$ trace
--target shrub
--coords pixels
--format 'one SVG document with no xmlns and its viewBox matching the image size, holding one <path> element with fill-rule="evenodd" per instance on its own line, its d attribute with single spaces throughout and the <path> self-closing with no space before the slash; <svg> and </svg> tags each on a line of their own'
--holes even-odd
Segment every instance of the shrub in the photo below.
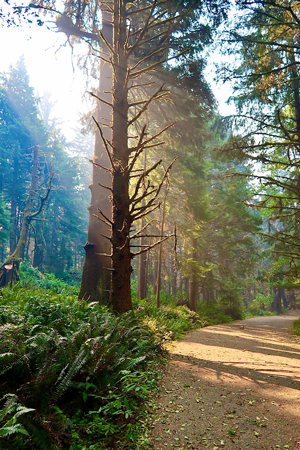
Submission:
<svg viewBox="0 0 300 450">
<path fill-rule="evenodd" d="M 300 336 L 300 318 L 294 322 L 293 325 L 293 334 L 298 335 L 296 336 Z"/>
<path fill-rule="evenodd" d="M 20 280 L 19 285 L 26 288 L 27 287 L 46 289 L 60 294 L 69 295 L 77 295 L 79 290 L 80 282 L 77 272 L 72 275 L 69 273 L 61 273 L 59 279 L 52 273 L 41 273 L 38 269 L 31 266 L 27 261 L 23 261 L 20 266 Z"/>
<path fill-rule="evenodd" d="M 256 316 L 260 316 L 269 315 L 270 313 L 271 304 L 273 300 L 273 296 L 266 296 L 260 293 L 258 293 L 255 298 L 248 306 L 248 312 L 252 315 Z"/>
<path fill-rule="evenodd" d="M 205 317 L 206 319 L 207 325 L 213 325 L 227 323 L 232 322 L 232 319 L 233 320 L 231 316 L 224 313 L 222 305 L 221 306 L 219 302 L 216 302 L 208 304 L 206 302 L 202 302 L 197 305 L 197 311 L 200 316 L 201 317 Z"/>
<path fill-rule="evenodd" d="M 140 303 L 134 302 L 135 306 L 140 317 L 144 319 L 144 323 L 148 325 L 155 333 L 159 338 L 163 340 L 178 339 L 182 338 L 185 333 L 194 329 L 206 326 L 208 322 L 200 318 L 198 314 L 190 310 L 185 306 L 166 306 L 164 305 L 157 309 L 154 302 L 151 303 L 146 300 L 138 302 Z"/>
</svg>

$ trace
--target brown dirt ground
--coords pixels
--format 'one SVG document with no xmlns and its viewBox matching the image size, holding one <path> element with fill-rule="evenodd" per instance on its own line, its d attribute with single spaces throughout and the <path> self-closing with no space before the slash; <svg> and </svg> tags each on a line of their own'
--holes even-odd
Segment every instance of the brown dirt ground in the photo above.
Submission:
<svg viewBox="0 0 300 450">
<path fill-rule="evenodd" d="M 253 318 L 243 321 L 201 329 L 188 334 L 183 341 L 174 343 L 170 349 L 171 359 L 162 381 L 162 389 L 151 438 L 151 449 L 159 450 L 172 449 L 186 450 L 190 449 L 227 450 L 274 450 L 281 449 L 300 450 L 300 339 L 291 335 L 291 325 L 300 315 L 300 311 L 293 311 L 281 316 Z"/>
</svg>

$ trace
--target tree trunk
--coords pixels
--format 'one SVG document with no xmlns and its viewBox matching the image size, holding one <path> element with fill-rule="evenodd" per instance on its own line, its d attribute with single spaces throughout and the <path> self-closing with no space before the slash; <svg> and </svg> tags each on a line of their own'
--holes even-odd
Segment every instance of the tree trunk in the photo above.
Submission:
<svg viewBox="0 0 300 450">
<path fill-rule="evenodd" d="M 111 218 L 111 211 L 112 207 L 109 198 L 107 190 L 99 185 L 111 187 L 111 176 L 110 172 L 105 170 L 94 164 L 93 163 L 92 183 L 89 187 L 91 192 L 91 203 L 89 209 L 89 221 L 87 241 L 85 245 L 85 258 L 83 266 L 81 285 L 79 294 L 79 298 L 91 301 L 96 301 L 106 305 L 109 300 L 109 296 L 111 277 L 109 270 L 110 264 L 110 259 L 102 254 L 111 254 L 111 243 L 102 235 L 109 235 L 110 231 L 109 226 L 98 218 L 100 209 L 107 217 Z M 98 96 L 109 102 L 112 102 L 112 70 L 110 64 L 101 60 L 100 67 L 100 76 Z M 98 123 L 104 122 L 106 126 L 104 127 L 103 132 L 105 138 L 111 140 L 111 116 L 112 112 L 111 107 L 97 100 L 96 119 Z M 107 168 L 110 168 L 110 162 L 101 137 L 97 130 L 95 138 L 95 142 L 93 162 Z M 112 26 L 106 22 L 103 22 L 103 33 L 108 42 L 112 43 Z M 103 12 L 103 19 L 111 20 L 111 14 Z M 102 55 L 107 59 L 107 55 L 101 50 Z"/>
<path fill-rule="evenodd" d="M 278 312 L 280 315 L 282 312 L 281 295 L 280 288 L 274 288 L 274 297 L 273 301 L 271 305 L 271 310 L 274 312 Z"/>
<path fill-rule="evenodd" d="M 156 290 L 156 305 L 158 309 L 160 305 L 160 299 L 161 279 L 161 275 L 162 255 L 162 242 L 159 246 L 158 259 L 157 271 Z M 162 218 L 160 232 L 160 236 L 163 236 L 164 230 L 165 219 L 166 205 L 166 200 L 168 191 L 166 188 L 163 204 Z"/>
<path fill-rule="evenodd" d="M 125 2 L 122 0 L 114 0 L 113 39 L 113 45 L 114 53 L 113 57 L 114 67 L 113 102 L 113 132 L 112 137 L 113 159 L 114 164 L 112 185 L 113 205 L 112 234 L 112 274 L 111 295 L 110 302 L 115 310 L 120 313 L 125 312 L 132 309 L 130 279 L 132 270 L 131 263 L 130 238 L 131 218 L 129 208 L 130 204 L 129 189 L 129 174 L 128 169 L 129 155 L 127 138 L 128 124 L 128 104 L 127 95 L 128 91 L 127 82 L 127 63 L 125 47 L 126 45 L 126 13 Z"/>
<path fill-rule="evenodd" d="M 18 156 L 18 152 L 17 148 L 14 148 L 13 165 L 13 180 L 10 205 L 10 255 L 14 252 L 16 248 L 17 238 L 16 240 L 17 216 L 16 218 L 17 210 L 17 195 L 18 177 L 19 163 Z"/>
<path fill-rule="evenodd" d="M 196 308 L 197 288 L 197 283 L 196 274 L 193 270 L 193 272 L 190 279 L 189 300 L 189 309 L 195 312 Z M 197 243 L 196 239 L 192 239 L 192 243 L 193 249 L 192 257 L 196 262 L 197 258 L 197 250 L 196 252 L 197 247 Z"/>
<path fill-rule="evenodd" d="M 32 218 L 32 212 L 34 199 L 36 194 L 38 179 L 38 169 L 39 147 L 35 145 L 34 150 L 33 159 L 32 178 L 31 185 L 28 196 L 26 202 L 22 224 L 21 229 L 20 236 L 15 250 L 9 259 L 14 259 L 19 260 L 23 259 L 25 247 L 27 242 L 29 229 Z"/>
<path fill-rule="evenodd" d="M 33 262 L 33 266 L 38 268 L 41 269 L 44 263 L 46 244 L 44 237 L 44 220 L 43 220 L 37 224 L 35 231 L 35 244 Z M 44 215 L 43 214 L 43 218 L 44 219 Z"/>
<path fill-rule="evenodd" d="M 147 257 L 147 253 L 141 253 L 139 256 L 138 277 L 137 299 L 145 299 L 147 294 L 146 275 Z M 146 238 L 142 236 L 140 239 L 140 243 L 141 247 L 140 248 L 142 249 L 146 243 Z M 142 228 L 146 225 L 146 221 L 144 216 L 141 220 L 141 228 Z M 145 151 L 144 158 L 144 171 L 146 171 L 146 153 Z M 144 199 L 142 203 L 144 207 L 145 205 L 145 201 Z"/>
<path fill-rule="evenodd" d="M 138 299 L 145 299 L 146 297 L 146 273 L 147 257 L 147 253 L 141 253 L 139 256 L 138 283 L 137 296 Z M 142 249 L 146 242 L 146 238 L 142 237 L 140 240 L 141 247 Z M 142 227 L 145 226 L 145 220 L 146 219 L 142 220 Z"/>
</svg>

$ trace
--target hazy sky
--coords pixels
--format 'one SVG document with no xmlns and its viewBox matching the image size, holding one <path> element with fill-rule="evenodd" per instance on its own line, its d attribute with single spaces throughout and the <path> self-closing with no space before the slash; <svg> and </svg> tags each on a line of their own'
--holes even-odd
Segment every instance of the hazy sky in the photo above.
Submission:
<svg viewBox="0 0 300 450">
<path fill-rule="evenodd" d="M 80 50 L 83 51 L 82 46 L 75 46 L 73 57 L 70 46 L 66 43 L 66 39 L 65 35 L 48 30 L 46 26 L 33 26 L 30 28 L 21 29 L 16 27 L 4 28 L 0 28 L 0 72 L 6 72 L 10 65 L 14 65 L 23 54 L 30 79 L 30 84 L 35 90 L 38 96 L 43 96 L 44 91 L 52 93 L 52 100 L 57 102 L 53 112 L 54 116 L 60 118 L 64 124 L 62 128 L 69 138 L 72 134 L 72 130 L 78 122 L 81 113 L 89 110 L 88 104 L 89 94 L 86 93 L 86 82 L 82 72 L 77 66 L 77 57 Z"/>
<path fill-rule="evenodd" d="M 90 97 L 86 90 L 86 79 L 82 72 L 77 66 L 77 58 L 80 53 L 86 53 L 86 44 L 75 45 L 73 55 L 70 47 L 66 41 L 66 36 L 62 33 L 58 33 L 47 29 L 47 25 L 40 27 L 34 24 L 31 28 L 24 26 L 20 28 L 12 27 L 8 28 L 0 27 L 0 72 L 8 71 L 10 64 L 14 65 L 20 57 L 24 55 L 27 68 L 30 78 L 30 82 L 39 97 L 45 92 L 51 92 L 52 101 L 57 102 L 53 111 L 54 117 L 59 118 L 62 123 L 61 128 L 67 138 L 71 139 L 73 134 L 72 130 L 79 125 L 80 114 L 89 112 L 91 106 Z M 214 85 L 213 90 L 219 102 L 221 114 L 231 114 L 234 110 L 228 107 L 225 102 L 229 94 L 227 87 Z M 48 23 L 49 27 L 54 29 L 54 24 Z M 212 81 L 213 74 L 211 74 L 208 81 Z"/>
</svg>

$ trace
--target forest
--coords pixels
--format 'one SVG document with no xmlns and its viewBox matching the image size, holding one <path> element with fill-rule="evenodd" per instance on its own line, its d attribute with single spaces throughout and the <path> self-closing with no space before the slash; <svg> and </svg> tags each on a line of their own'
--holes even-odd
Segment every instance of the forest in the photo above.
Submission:
<svg viewBox="0 0 300 450">
<path fill-rule="evenodd" d="M 58 119 L 51 118 L 51 96 L 39 97 L 30 81 L 24 57 L 0 75 L 0 443 L 1 449 L 147 449 L 158 380 L 168 357 L 166 345 L 195 328 L 300 309 L 299 285 L 300 155 L 300 3 L 288 0 L 109 0 L 39 0 L 21 4 L 8 0 L 0 10 L 0 27 L 44 27 L 49 16 L 70 46 L 89 43 L 83 70 L 89 72 L 94 110 L 82 117 L 73 140 L 67 139 Z M 213 86 L 216 81 L 230 87 L 235 114 L 224 116 L 219 111 Z M 208 77 L 207 66 L 215 67 Z M 300 322 L 294 326 L 300 334 Z"/>
</svg>

